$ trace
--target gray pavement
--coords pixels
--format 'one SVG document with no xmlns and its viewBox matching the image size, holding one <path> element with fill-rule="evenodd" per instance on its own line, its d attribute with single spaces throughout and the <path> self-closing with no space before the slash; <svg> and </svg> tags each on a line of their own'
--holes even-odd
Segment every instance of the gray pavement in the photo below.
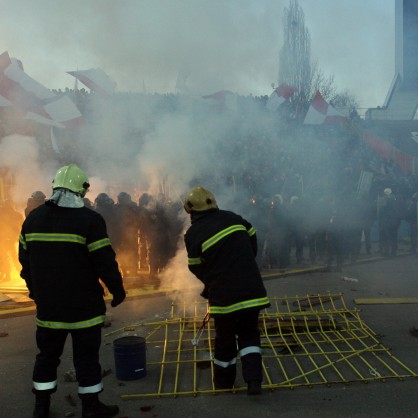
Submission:
<svg viewBox="0 0 418 418">
<path fill-rule="evenodd" d="M 418 416 L 418 380 L 412 377 L 402 380 L 372 381 L 367 384 L 356 382 L 348 384 L 323 385 L 310 388 L 305 386 L 289 389 L 265 390 L 260 397 L 248 397 L 245 392 L 209 394 L 200 394 L 192 396 L 122 399 L 121 395 L 139 393 L 142 386 L 158 381 L 159 376 L 150 370 L 145 378 L 133 381 L 121 382 L 116 378 L 112 344 L 115 338 L 121 336 L 118 329 L 145 321 L 159 321 L 168 316 L 172 300 L 169 295 L 146 296 L 130 299 L 115 309 L 109 308 L 112 320 L 111 327 L 104 329 L 103 345 L 101 351 L 102 367 L 110 372 L 104 378 L 105 389 L 101 397 L 104 402 L 120 404 L 120 417 L 141 418 L 194 417 L 198 418 L 227 417 L 291 417 L 384 417 L 409 418 Z M 391 349 L 392 354 L 416 373 L 418 372 L 418 338 L 409 335 L 409 328 L 418 324 L 418 304 L 410 303 L 355 305 L 354 300 L 360 298 L 418 298 L 417 273 L 418 258 L 414 255 L 409 255 L 401 248 L 399 257 L 388 259 L 375 258 L 366 262 L 368 257 L 362 256 L 362 262 L 344 265 L 342 272 L 323 272 L 310 266 L 291 266 L 290 270 L 298 270 L 293 274 L 285 275 L 272 271 L 264 272 L 266 286 L 270 296 L 305 296 L 311 294 L 343 293 L 345 301 L 350 308 L 356 307 L 361 310 L 360 315 L 367 325 L 379 335 L 384 346 Z M 0 319 L 0 332 L 9 334 L 0 338 L 0 418 L 22 418 L 31 416 L 33 405 L 33 396 L 31 392 L 31 375 L 34 358 L 36 353 L 34 314 Z M 58 391 L 52 398 L 51 417 L 81 416 L 76 383 L 65 381 L 64 373 L 72 368 L 71 348 L 69 339 L 60 365 Z M 357 278 L 357 282 L 344 282 L 343 277 Z M 71 405 L 70 399 L 77 404 Z"/>
</svg>

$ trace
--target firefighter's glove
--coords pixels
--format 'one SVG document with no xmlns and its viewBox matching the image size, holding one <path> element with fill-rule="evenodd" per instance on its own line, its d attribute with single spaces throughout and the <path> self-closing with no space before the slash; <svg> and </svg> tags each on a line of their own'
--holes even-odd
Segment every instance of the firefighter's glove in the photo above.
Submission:
<svg viewBox="0 0 418 418">
<path fill-rule="evenodd" d="M 118 291 L 118 292 L 113 294 L 113 298 L 111 302 L 111 306 L 114 307 L 115 307 L 122 303 L 124 300 L 126 296 L 126 293 L 123 289 L 122 291 Z"/>
</svg>

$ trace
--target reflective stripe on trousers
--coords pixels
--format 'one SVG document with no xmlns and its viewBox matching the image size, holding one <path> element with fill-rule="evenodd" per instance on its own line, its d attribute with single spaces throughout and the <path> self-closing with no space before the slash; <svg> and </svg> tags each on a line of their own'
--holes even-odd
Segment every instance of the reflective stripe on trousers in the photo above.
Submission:
<svg viewBox="0 0 418 418">
<path fill-rule="evenodd" d="M 49 382 L 39 382 L 33 381 L 33 388 L 38 391 L 42 391 L 51 390 L 55 389 L 57 386 L 57 380 Z"/>
<path fill-rule="evenodd" d="M 98 393 L 102 391 L 103 389 L 103 385 L 101 381 L 99 384 L 87 387 L 83 387 L 79 386 L 78 391 L 79 394 L 83 394 Z"/>
<path fill-rule="evenodd" d="M 215 358 L 213 360 L 214 364 L 219 366 L 223 368 L 226 368 L 232 365 L 236 365 L 237 360 L 236 359 L 236 358 L 231 359 L 229 362 L 222 361 Z"/>
<path fill-rule="evenodd" d="M 246 347 L 240 350 L 239 349 L 239 353 L 240 357 L 243 357 L 249 354 L 254 353 L 261 354 L 261 348 L 258 346 L 248 346 L 250 347 Z"/>
</svg>

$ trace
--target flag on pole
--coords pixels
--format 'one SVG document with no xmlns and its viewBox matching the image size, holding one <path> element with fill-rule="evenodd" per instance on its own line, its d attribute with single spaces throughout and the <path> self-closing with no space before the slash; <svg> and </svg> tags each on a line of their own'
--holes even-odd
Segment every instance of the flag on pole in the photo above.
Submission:
<svg viewBox="0 0 418 418">
<path fill-rule="evenodd" d="M 98 68 L 93 68 L 85 70 L 72 71 L 66 72 L 75 77 L 82 83 L 91 90 L 103 96 L 111 96 L 114 92 L 116 87 L 116 83 L 110 79 L 106 73 L 102 70 Z"/>
<path fill-rule="evenodd" d="M 323 98 L 319 91 L 317 91 L 311 103 L 305 118 L 303 124 L 308 125 L 315 125 L 332 124 L 342 122 L 347 120 L 347 118 L 339 112 Z"/>
<path fill-rule="evenodd" d="M 286 83 L 283 83 L 275 89 L 270 96 L 266 104 L 266 108 L 271 111 L 275 111 L 295 93 L 299 89 L 294 86 L 290 86 Z"/>
</svg>

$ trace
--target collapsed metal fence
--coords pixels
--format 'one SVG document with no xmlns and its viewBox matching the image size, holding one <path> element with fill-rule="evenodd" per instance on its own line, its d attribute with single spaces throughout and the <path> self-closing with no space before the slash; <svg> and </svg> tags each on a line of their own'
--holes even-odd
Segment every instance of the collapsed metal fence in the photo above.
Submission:
<svg viewBox="0 0 418 418">
<path fill-rule="evenodd" d="M 356 382 L 382 381 L 418 377 L 416 373 L 391 354 L 390 350 L 381 343 L 378 336 L 363 322 L 357 309 L 348 309 L 341 294 L 300 297 L 271 297 L 271 307 L 261 312 L 259 321 L 263 359 L 263 390 L 303 386 L 326 385 Z M 126 398 L 174 396 L 224 392 L 226 390 L 216 390 L 213 384 L 213 374 L 214 326 L 211 320 L 202 326 L 208 307 L 203 301 L 192 304 L 172 304 L 170 318 L 163 321 L 143 323 L 132 328 L 145 327 L 147 352 L 147 374 L 153 377 L 142 379 L 140 393 L 121 395 Z M 237 379 L 233 391 L 246 390 L 246 385 L 241 377 L 239 359 L 237 365 Z"/>
</svg>

